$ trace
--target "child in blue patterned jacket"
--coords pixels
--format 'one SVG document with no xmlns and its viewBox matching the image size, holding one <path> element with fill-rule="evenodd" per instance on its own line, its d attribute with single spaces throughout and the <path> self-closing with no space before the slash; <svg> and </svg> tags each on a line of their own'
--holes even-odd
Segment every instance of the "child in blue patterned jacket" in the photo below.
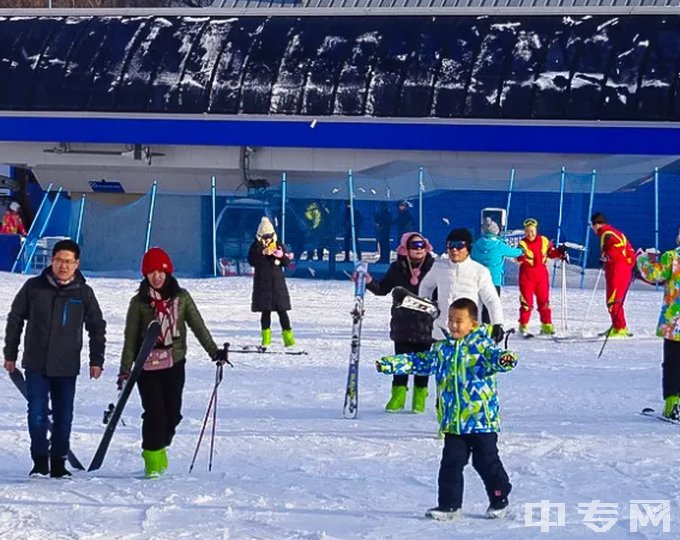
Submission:
<svg viewBox="0 0 680 540">
<path fill-rule="evenodd" d="M 489 327 L 479 327 L 477 322 L 478 312 L 476 302 L 467 298 L 459 298 L 451 304 L 448 315 L 449 337 L 433 344 L 429 351 L 383 357 L 376 364 L 378 371 L 387 374 L 435 375 L 439 400 L 440 429 L 444 436 L 444 445 L 438 478 L 438 506 L 426 511 L 426 516 L 438 520 L 452 520 L 462 515 L 463 481 L 463 470 L 472 453 L 472 465 L 483 480 L 490 503 L 486 515 L 490 518 L 500 518 L 507 514 L 509 494 L 512 486 L 498 454 L 497 441 L 500 427 L 499 408 L 495 377 L 495 373 L 512 370 L 518 361 L 516 353 L 499 349 L 489 335 Z"/>
</svg>

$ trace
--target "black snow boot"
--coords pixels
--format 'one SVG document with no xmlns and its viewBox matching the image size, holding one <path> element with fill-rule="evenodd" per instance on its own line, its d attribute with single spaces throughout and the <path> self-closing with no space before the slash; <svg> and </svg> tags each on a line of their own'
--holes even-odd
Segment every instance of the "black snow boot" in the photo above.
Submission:
<svg viewBox="0 0 680 540">
<path fill-rule="evenodd" d="M 46 477 L 50 474 L 48 462 L 48 456 L 37 456 L 33 458 L 33 467 L 29 473 L 29 476 L 36 477 Z"/>
<path fill-rule="evenodd" d="M 50 465 L 50 476 L 53 478 L 67 478 L 72 476 L 71 472 L 65 468 L 65 458 L 56 458 L 52 457 Z"/>
</svg>

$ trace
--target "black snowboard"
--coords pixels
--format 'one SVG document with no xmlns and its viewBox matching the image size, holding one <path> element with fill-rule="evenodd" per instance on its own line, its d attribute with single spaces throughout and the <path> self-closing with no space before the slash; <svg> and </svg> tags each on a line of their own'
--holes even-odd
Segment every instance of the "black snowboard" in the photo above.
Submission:
<svg viewBox="0 0 680 540">
<path fill-rule="evenodd" d="M 27 399 L 27 392 L 25 379 L 23 373 L 16 367 L 14 371 L 9 374 L 10 378 L 21 394 Z M 75 469 L 84 470 L 84 467 L 70 449 L 67 456 L 68 463 Z M 52 423 L 48 418 L 48 428 L 52 433 Z"/>
<path fill-rule="evenodd" d="M 125 406 L 136 383 L 143 369 L 144 365 L 160 334 L 161 329 L 160 324 L 156 321 L 152 321 L 149 325 L 129 376 L 122 390 L 107 424 L 103 437 L 87 470 L 92 471 L 99 469 L 104 461 L 110 443 Z"/>
</svg>

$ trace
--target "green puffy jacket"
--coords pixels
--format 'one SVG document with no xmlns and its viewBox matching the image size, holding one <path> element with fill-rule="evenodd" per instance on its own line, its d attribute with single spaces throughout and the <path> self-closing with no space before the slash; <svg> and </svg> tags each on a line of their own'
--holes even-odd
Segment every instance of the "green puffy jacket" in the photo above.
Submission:
<svg viewBox="0 0 680 540">
<path fill-rule="evenodd" d="M 174 362 L 177 363 L 185 358 L 187 349 L 186 344 L 187 326 L 191 329 L 201 345 L 212 359 L 218 348 L 204 322 L 189 292 L 184 289 L 178 288 L 178 292 L 174 296 L 178 301 L 178 321 L 179 337 L 173 341 L 172 350 Z M 149 324 L 154 318 L 154 311 L 144 294 L 140 292 L 131 299 L 127 312 L 124 335 L 124 342 L 121 361 L 120 374 L 129 372 L 141 345 L 145 331 Z"/>
</svg>

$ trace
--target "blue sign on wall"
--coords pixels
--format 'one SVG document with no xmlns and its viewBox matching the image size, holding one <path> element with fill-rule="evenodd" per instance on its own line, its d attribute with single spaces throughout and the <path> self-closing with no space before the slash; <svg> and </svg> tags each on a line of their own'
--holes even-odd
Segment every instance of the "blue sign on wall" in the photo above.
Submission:
<svg viewBox="0 0 680 540">
<path fill-rule="evenodd" d="M 124 193 L 124 190 L 120 182 L 114 181 L 108 181 L 103 179 L 101 180 L 92 180 L 88 182 L 93 192 L 98 193 Z"/>
</svg>

